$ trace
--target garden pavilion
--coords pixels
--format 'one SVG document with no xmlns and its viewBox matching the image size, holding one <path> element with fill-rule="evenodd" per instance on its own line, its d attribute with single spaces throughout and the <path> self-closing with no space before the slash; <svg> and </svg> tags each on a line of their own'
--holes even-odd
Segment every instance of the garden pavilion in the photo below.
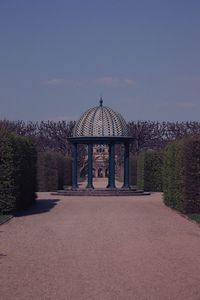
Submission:
<svg viewBox="0 0 200 300">
<path fill-rule="evenodd" d="M 130 189 L 129 178 L 129 153 L 130 143 L 132 142 L 133 138 L 130 137 L 128 127 L 123 117 L 119 113 L 115 111 L 111 108 L 103 105 L 103 101 L 100 97 L 99 106 L 94 107 L 89 109 L 84 113 L 82 115 L 78 121 L 77 121 L 73 131 L 73 136 L 68 139 L 72 145 L 72 190 L 78 190 L 77 169 L 77 144 L 86 144 L 88 148 L 88 164 L 87 189 L 94 189 L 93 182 L 93 145 L 108 145 L 109 149 L 109 161 L 108 182 L 107 189 L 115 189 L 115 144 L 124 144 L 124 170 L 123 189 Z"/>
</svg>

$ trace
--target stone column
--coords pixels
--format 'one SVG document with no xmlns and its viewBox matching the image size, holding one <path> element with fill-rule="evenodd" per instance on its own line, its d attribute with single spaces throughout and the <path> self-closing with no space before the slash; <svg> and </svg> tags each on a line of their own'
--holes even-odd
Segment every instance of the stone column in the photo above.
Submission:
<svg viewBox="0 0 200 300">
<path fill-rule="evenodd" d="M 110 180 L 111 166 L 111 146 L 109 143 L 108 152 L 109 156 L 108 165 L 108 183 L 107 188 L 111 187 L 110 186 Z"/>
<path fill-rule="evenodd" d="M 73 143 L 72 146 L 72 189 L 75 190 L 78 188 L 77 177 L 77 144 Z"/>
<path fill-rule="evenodd" d="M 123 188 L 128 188 L 126 189 L 130 188 L 129 181 L 129 143 L 125 143 L 124 146 L 124 179 Z"/>
<path fill-rule="evenodd" d="M 106 187 L 111 188 L 115 188 L 115 144 L 113 143 L 109 145 L 109 169 L 108 186 Z"/>
<path fill-rule="evenodd" d="M 94 188 L 93 183 L 93 144 L 88 144 L 88 181 L 87 188 L 91 188 L 92 189 Z"/>
</svg>

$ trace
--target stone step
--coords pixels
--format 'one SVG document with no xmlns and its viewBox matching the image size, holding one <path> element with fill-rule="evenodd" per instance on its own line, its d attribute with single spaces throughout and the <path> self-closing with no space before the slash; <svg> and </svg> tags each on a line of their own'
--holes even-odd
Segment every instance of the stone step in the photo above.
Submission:
<svg viewBox="0 0 200 300">
<path fill-rule="evenodd" d="M 150 195 L 150 193 L 148 192 L 144 192 L 143 190 L 129 189 L 87 189 L 69 190 L 60 190 L 56 192 L 50 193 L 53 195 L 72 196 L 101 196 L 99 197 L 106 196 L 139 196 Z"/>
</svg>

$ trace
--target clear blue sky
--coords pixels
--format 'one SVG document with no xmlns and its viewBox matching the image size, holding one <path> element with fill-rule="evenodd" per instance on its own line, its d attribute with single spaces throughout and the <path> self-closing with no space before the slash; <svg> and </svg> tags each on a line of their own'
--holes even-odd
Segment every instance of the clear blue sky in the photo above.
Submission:
<svg viewBox="0 0 200 300">
<path fill-rule="evenodd" d="M 99 95 L 103 95 L 104 103 L 122 113 L 126 120 L 148 119 L 153 120 L 200 120 L 200 0 L 194 0 L 58 0 L 0 0 L 0 118 L 29 120 L 66 119 L 76 119 L 89 107 L 98 104 Z"/>
</svg>

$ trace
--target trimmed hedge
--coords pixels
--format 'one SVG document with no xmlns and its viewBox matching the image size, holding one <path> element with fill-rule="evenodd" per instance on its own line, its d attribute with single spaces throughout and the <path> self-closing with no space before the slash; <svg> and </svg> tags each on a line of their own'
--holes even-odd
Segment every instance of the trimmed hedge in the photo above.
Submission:
<svg viewBox="0 0 200 300">
<path fill-rule="evenodd" d="M 14 179 L 15 192 L 16 202 L 16 209 L 19 209 L 28 207 L 34 202 L 36 198 L 37 184 L 37 154 L 35 146 L 32 141 L 30 137 L 26 137 L 11 135 L 12 147 L 13 147 L 13 151 L 14 173 L 13 171 Z"/>
<path fill-rule="evenodd" d="M 137 187 L 141 189 L 144 189 L 144 184 L 145 180 L 144 175 L 144 166 L 145 156 L 145 152 L 141 152 L 138 154 L 137 161 Z"/>
<path fill-rule="evenodd" d="M 0 212 L 5 213 L 13 212 L 13 211 L 27 207 L 32 204 L 36 200 L 36 196 L 35 192 L 37 188 L 36 185 L 36 175 L 37 155 L 35 147 L 33 143 L 30 138 L 18 136 L 14 134 L 9 133 L 5 131 L 0 131 Z"/>
<path fill-rule="evenodd" d="M 131 153 L 130 158 L 130 167 L 129 171 L 130 181 L 130 185 L 135 186 L 137 185 L 137 155 L 132 155 Z"/>
<path fill-rule="evenodd" d="M 71 185 L 71 171 L 72 173 L 71 166 L 71 159 L 70 157 L 66 157 L 60 153 L 57 154 L 58 170 L 58 188 L 59 190 L 65 188 L 63 187 Z"/>
<path fill-rule="evenodd" d="M 145 191 L 151 191 L 158 192 L 162 191 L 162 177 L 163 157 L 162 152 L 158 151 L 148 150 L 147 151 L 141 152 L 138 154 L 137 163 L 137 184 L 138 188 L 142 189 Z"/>
<path fill-rule="evenodd" d="M 163 182 L 164 200 L 165 204 L 182 212 L 187 213 L 196 213 L 200 212 L 200 137 L 191 137 L 176 141 L 175 141 L 166 146 L 164 153 L 164 159 Z"/>
<path fill-rule="evenodd" d="M 71 159 L 66 157 L 60 153 L 51 151 L 45 151 L 47 152 L 42 152 L 38 153 L 38 191 L 46 192 L 49 191 L 55 191 L 59 189 L 63 189 L 65 185 L 71 185 Z"/>
<path fill-rule="evenodd" d="M 14 187 L 14 179 L 13 175 L 14 167 L 13 154 L 13 150 L 11 141 L 8 137 L 6 132 L 2 131 L 0 131 L 0 212 L 5 213 L 7 213 L 13 210 L 14 210 L 15 206 Z"/>
</svg>

